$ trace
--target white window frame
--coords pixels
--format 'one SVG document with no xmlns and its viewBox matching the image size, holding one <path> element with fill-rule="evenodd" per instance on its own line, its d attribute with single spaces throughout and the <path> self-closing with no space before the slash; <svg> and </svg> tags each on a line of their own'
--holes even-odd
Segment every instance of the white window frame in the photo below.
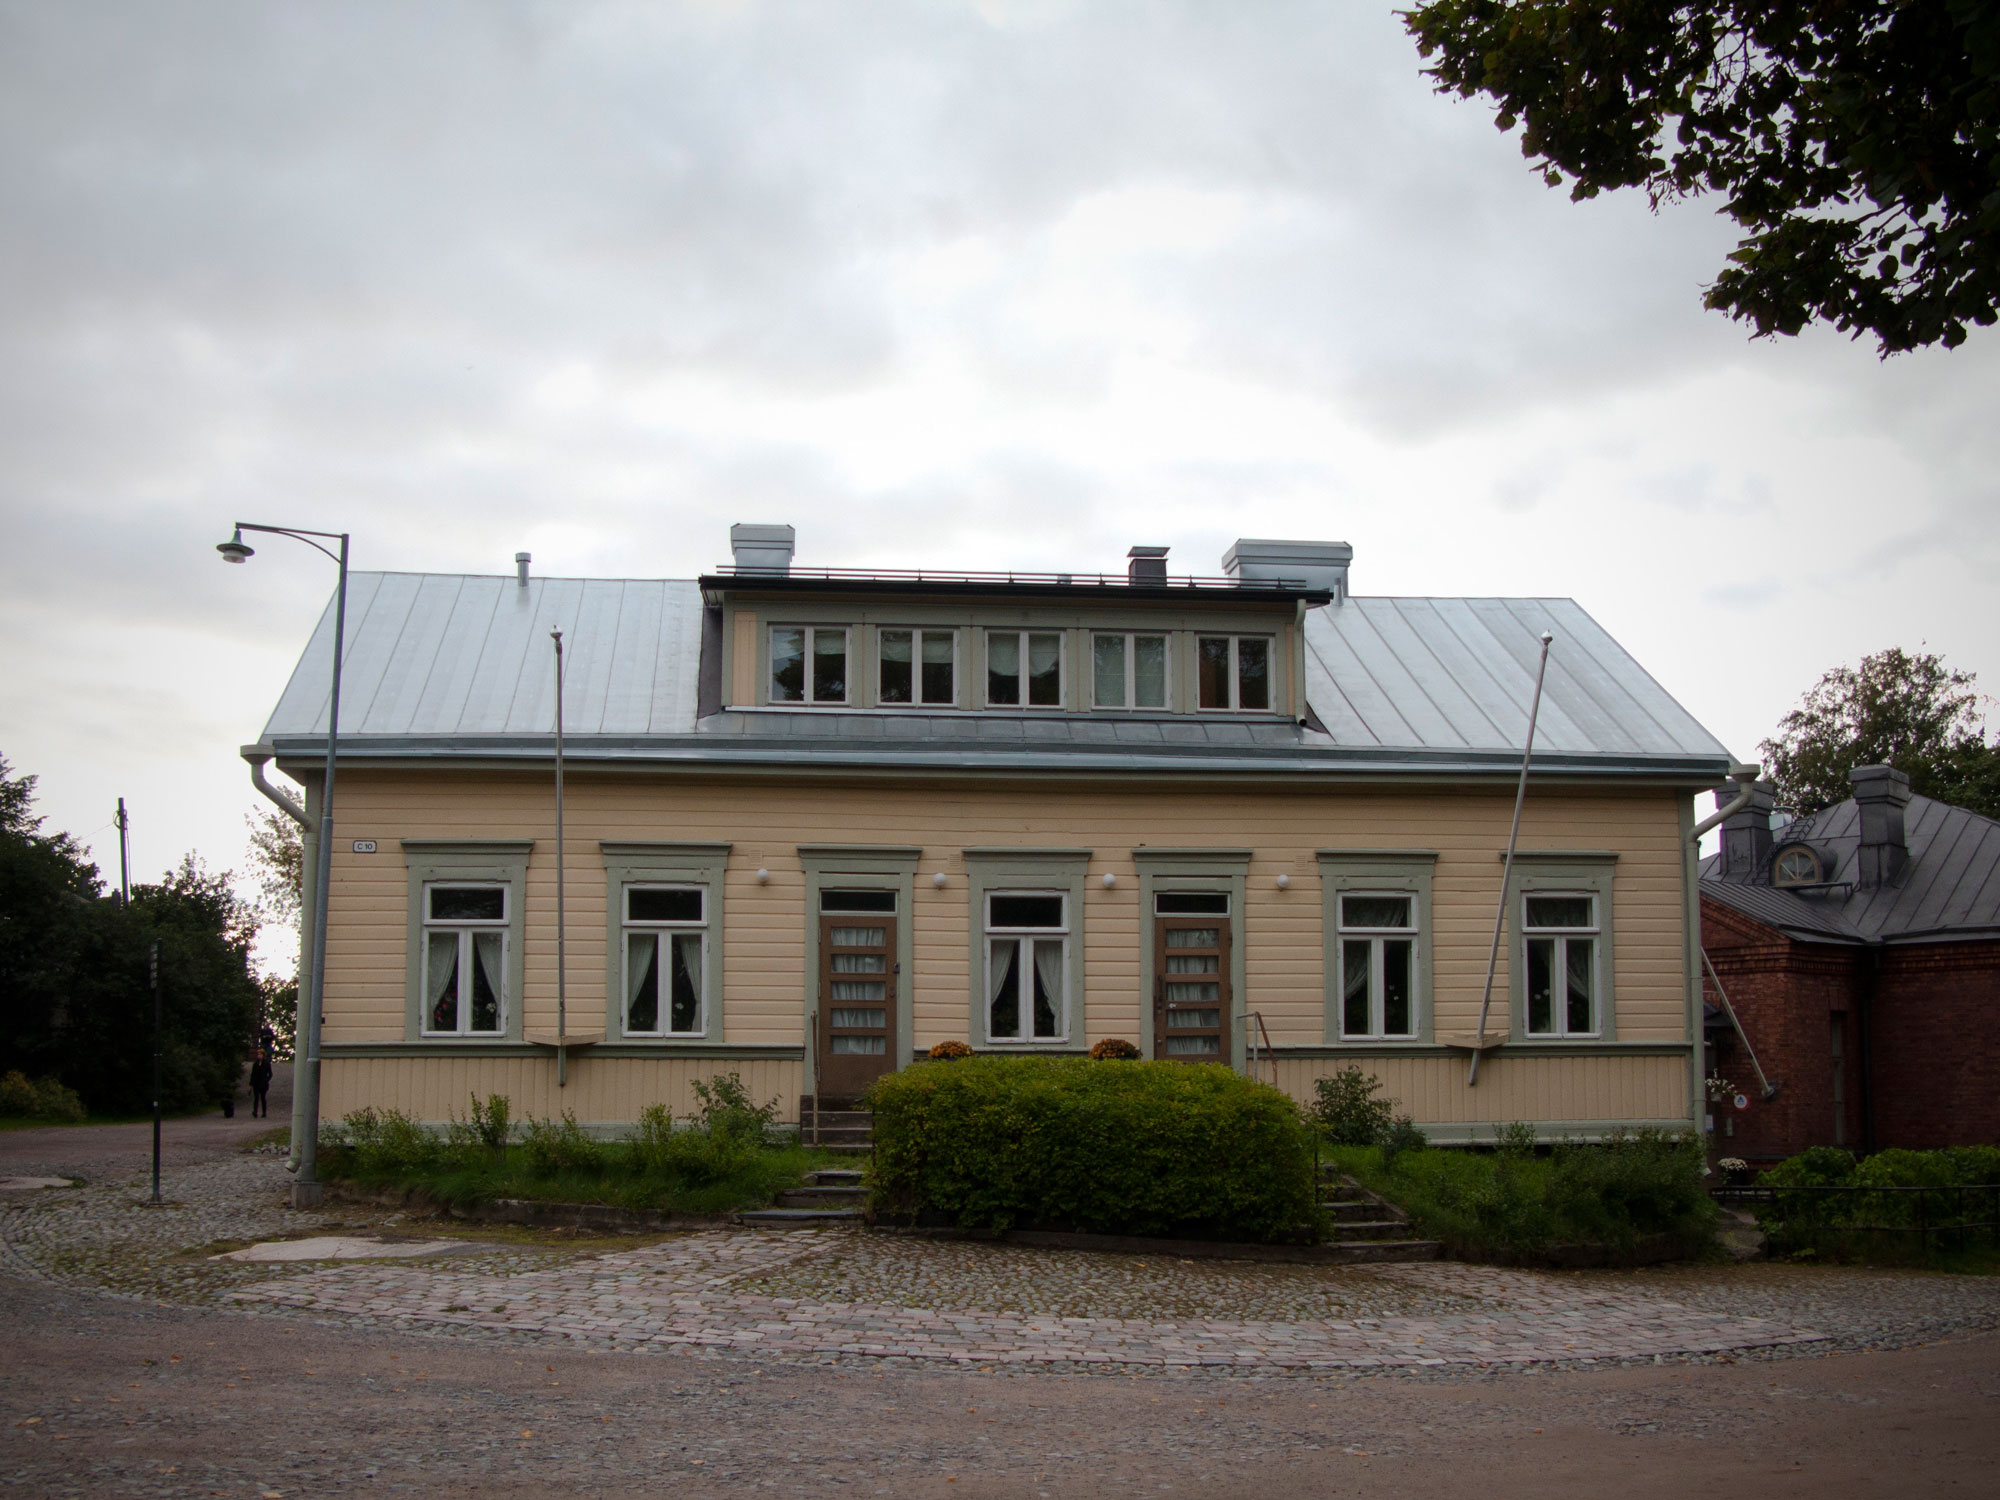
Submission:
<svg viewBox="0 0 2000 1500">
<path fill-rule="evenodd" d="M 1590 890 L 1549 888 L 1525 890 L 1519 894 L 1520 948 L 1524 1035 L 1533 1040 L 1570 1040 L 1597 1039 L 1603 1035 L 1605 1002 L 1602 983 L 1603 927 L 1599 893 Z M 1568 1024 L 1568 945 L 1577 939 L 1591 942 L 1590 1001 L 1592 1012 L 1590 1029 L 1571 1030 Z M 1530 953 L 1532 943 L 1551 942 L 1551 977 L 1563 985 L 1560 996 L 1551 994 L 1552 1030 L 1533 1030 Z M 1584 900 L 1590 903 L 1591 923 L 1580 927 L 1530 926 L 1528 919 L 1528 902 L 1543 899 Z"/>
<path fill-rule="evenodd" d="M 1067 669 L 1068 632 L 1059 628 L 1024 627 L 1017 629 L 985 628 L 982 639 L 981 703 L 987 708 L 1012 712 L 1049 712 L 1061 710 L 1068 703 L 1070 688 Z M 1055 636 L 1057 644 L 1058 690 L 1056 702 L 1049 704 L 1028 703 L 1029 683 L 1029 639 L 1034 636 Z M 1020 703 L 994 703 L 990 698 L 991 676 L 991 643 L 994 637 L 1012 635 L 1018 638 Z"/>
<path fill-rule="evenodd" d="M 982 895 L 983 963 L 982 1029 L 988 1042 L 997 1046 L 1047 1046 L 1068 1040 L 1068 1005 L 1072 930 L 1070 892 L 1060 889 L 1005 886 L 986 890 Z M 1058 940 L 1061 945 L 1063 969 L 1054 1000 L 1058 1030 L 1049 1036 L 1033 1033 L 1034 944 Z M 1016 965 L 1018 1033 L 1009 1037 L 992 1032 L 994 953 L 997 946 L 1010 943 L 1017 945 Z M 1060 928 L 996 926 L 992 919 L 992 900 L 1012 897 L 1044 898 L 1058 900 L 1062 916 Z"/>
<path fill-rule="evenodd" d="M 1171 712 L 1173 701 L 1173 632 L 1163 630 L 1100 631 L 1092 630 L 1089 637 L 1088 671 L 1091 708 L 1096 709 L 1153 712 Z M 1162 641 L 1164 702 L 1158 705 L 1139 705 L 1136 701 L 1137 672 L 1136 640 L 1143 637 Z M 1125 701 L 1121 703 L 1105 703 L 1099 699 L 1097 691 L 1097 642 L 1101 639 L 1117 639 L 1123 643 L 1125 667 Z"/>
<path fill-rule="evenodd" d="M 1255 634 L 1225 634 L 1214 632 L 1196 632 L 1194 651 L 1194 680 L 1195 704 L 1198 712 L 1275 712 L 1279 697 L 1276 641 L 1275 637 Z M 1202 660 L 1202 644 L 1209 640 L 1226 640 L 1230 643 L 1230 660 L 1228 676 L 1229 700 L 1226 705 L 1202 704 L 1200 676 Z M 1265 707 L 1245 709 L 1241 705 L 1241 646 L 1244 641 L 1259 641 L 1265 646 L 1267 701 Z"/>
<path fill-rule="evenodd" d="M 419 1034 L 426 1038 L 504 1039 L 508 1033 L 511 1000 L 508 983 L 513 892 L 509 883 L 497 880 L 436 878 L 424 881 L 421 890 L 422 951 L 419 966 Z M 456 963 L 461 988 L 457 1026 L 449 1031 L 431 1026 L 431 937 L 449 932 L 457 935 Z M 488 1031 L 470 1028 L 472 1004 L 467 988 L 473 968 L 475 934 L 497 933 L 501 943 L 496 975 L 496 1026 Z M 438 918 L 432 917 L 432 893 L 444 889 L 498 890 L 502 897 L 501 915 L 498 919 Z"/>
<path fill-rule="evenodd" d="M 1336 917 L 1336 948 L 1339 966 L 1339 1034 L 1343 1041 L 1415 1041 L 1421 1033 L 1419 972 L 1421 927 L 1420 903 L 1417 894 L 1407 889 L 1342 889 L 1333 895 Z M 1391 1033 L 1385 1029 L 1385 971 L 1383 949 L 1386 941 L 1407 941 L 1409 945 L 1409 1030 Z M 1346 967 L 1349 942 L 1369 942 L 1369 1029 L 1351 1032 L 1346 1025 Z M 1401 900 L 1406 903 L 1411 920 L 1405 927 L 1390 927 L 1349 925 L 1346 919 L 1346 902 L 1355 899 Z"/>
<path fill-rule="evenodd" d="M 707 885 L 690 881 L 646 881 L 623 882 L 619 899 L 621 923 L 621 985 L 619 991 L 620 1034 L 640 1038 L 697 1038 L 707 1035 L 707 1010 L 710 900 Z M 655 983 L 661 987 L 657 997 L 661 1025 L 651 1030 L 636 1030 L 630 1024 L 631 978 L 631 937 L 640 934 L 652 935 L 655 940 L 655 965 L 662 977 Z M 671 1029 L 671 973 L 672 937 L 693 933 L 699 937 L 699 970 L 696 976 L 696 1017 L 692 1028 Z M 631 916 L 631 894 L 636 891 L 692 891 L 700 897 L 702 915 L 698 920 L 636 919 Z"/>
<path fill-rule="evenodd" d="M 875 705 L 895 709 L 918 709 L 956 706 L 959 700 L 960 665 L 959 632 L 951 627 L 889 625 L 876 628 L 875 683 Z M 890 703 L 882 695 L 883 638 L 891 634 L 904 634 L 911 637 L 912 697 L 908 703 Z M 923 697 L 923 646 L 926 636 L 945 636 L 950 640 L 952 681 L 950 694 L 941 700 Z"/>
<path fill-rule="evenodd" d="M 1780 849 L 1772 864 L 1772 879 L 1774 886 L 1781 888 L 1815 885 L 1824 881 L 1824 866 L 1817 852 L 1804 844 L 1794 844 Z M 1793 878 L 1786 868 L 1787 862 L 1803 859 L 1806 866 L 1806 879 Z"/>
<path fill-rule="evenodd" d="M 768 623 L 766 631 L 766 699 L 771 705 L 789 707 L 846 706 L 853 700 L 855 679 L 852 627 L 847 625 L 817 625 L 783 621 Z M 777 697 L 773 635 L 780 630 L 801 632 L 803 639 L 803 697 L 797 699 Z M 815 693 L 813 665 L 816 636 L 825 633 L 838 633 L 843 637 L 844 681 L 845 693 L 839 698 L 819 698 Z"/>
</svg>

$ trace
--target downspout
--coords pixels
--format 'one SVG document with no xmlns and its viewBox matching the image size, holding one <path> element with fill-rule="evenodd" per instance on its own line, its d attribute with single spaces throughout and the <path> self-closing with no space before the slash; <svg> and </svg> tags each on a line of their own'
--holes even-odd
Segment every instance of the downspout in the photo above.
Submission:
<svg viewBox="0 0 2000 1500">
<path fill-rule="evenodd" d="M 273 756 L 259 745 L 243 748 L 241 754 L 249 764 L 253 786 L 301 827 L 300 956 L 299 988 L 303 996 L 305 957 L 311 945 L 317 868 L 318 829 L 315 821 L 298 801 L 267 779 L 265 768 Z M 294 1088 L 294 1112 L 286 1170 L 296 1173 L 299 1167 L 300 1144 L 306 1129 L 299 1112 L 303 1097 L 300 1090 Z"/>
<path fill-rule="evenodd" d="M 1862 1155 L 1872 1155 L 1876 1149 L 1876 1137 L 1872 1075 L 1872 1010 L 1882 962 L 1881 946 L 1871 946 L 1868 951 L 1869 965 L 1868 972 L 1859 990 L 1857 1008 L 1859 1094 Z"/>
<path fill-rule="evenodd" d="M 1735 798 L 1695 825 L 1689 836 L 1695 842 L 1747 806 L 1754 793 L 1756 780 L 1762 772 L 1759 764 L 1735 764 L 1727 772 L 1729 779 L 1739 783 L 1739 790 Z"/>
</svg>

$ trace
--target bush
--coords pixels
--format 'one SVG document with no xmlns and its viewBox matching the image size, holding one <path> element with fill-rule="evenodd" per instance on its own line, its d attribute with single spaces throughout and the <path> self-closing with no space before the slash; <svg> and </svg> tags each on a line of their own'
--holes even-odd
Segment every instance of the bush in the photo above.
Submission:
<svg viewBox="0 0 2000 1500">
<path fill-rule="evenodd" d="M 1311 1107 L 1312 1116 L 1332 1144 L 1346 1146 L 1371 1146 L 1385 1143 L 1393 1124 L 1394 1101 L 1374 1097 L 1381 1087 L 1379 1080 L 1351 1065 L 1338 1074 L 1318 1079 L 1315 1084 L 1317 1099 Z"/>
<path fill-rule="evenodd" d="M 22 1072 L 15 1070 L 0 1078 L 0 1115 L 43 1119 L 65 1123 L 81 1123 L 86 1117 L 86 1112 L 79 1095 L 56 1079 L 45 1077 L 31 1082 Z"/>
<path fill-rule="evenodd" d="M 760 1145 L 777 1114 L 778 1104 L 775 1097 L 760 1106 L 753 1104 L 739 1074 L 732 1072 L 705 1080 L 692 1080 L 691 1087 L 699 1103 L 694 1119 L 709 1133 Z"/>
<path fill-rule="evenodd" d="M 454 1113 L 446 1135 L 449 1148 L 454 1154 L 463 1155 L 479 1150 L 503 1154 L 511 1138 L 511 1101 L 507 1095 L 493 1094 L 483 1103 L 476 1094 L 470 1096 L 470 1117 L 463 1121 Z"/>
<path fill-rule="evenodd" d="M 1672 1234 L 1690 1254 L 1709 1244 L 1718 1213 L 1703 1184 L 1703 1153 L 1696 1138 L 1643 1129 L 1601 1145 L 1555 1145 L 1546 1156 L 1534 1154 L 1532 1131 L 1505 1131 L 1500 1149 L 1493 1152 L 1425 1149 L 1339 1148 L 1335 1159 L 1342 1168 L 1409 1212 L 1418 1230 L 1459 1253 L 1536 1256 L 1560 1245 L 1603 1245 L 1621 1251 L 1652 1235 Z"/>
<path fill-rule="evenodd" d="M 955 1040 L 948 1040 L 932 1045 L 927 1054 L 931 1060 L 939 1061 L 954 1060 L 973 1056 L 973 1049 L 966 1043 Z"/>
<path fill-rule="evenodd" d="M 1775 1189 L 1774 1201 L 1757 1207 L 1757 1216 L 1776 1253 L 1811 1251 L 1856 1260 L 1906 1261 L 1958 1243 L 1958 1232 L 1992 1218 L 1994 1195 L 1887 1191 L 1815 1192 L 1815 1188 L 1887 1189 L 1980 1187 L 2000 1183 L 2000 1148 L 1985 1146 L 1922 1151 L 1889 1149 L 1860 1160 L 1839 1148 L 1815 1147 L 1764 1172 L 1760 1185 Z M 1968 1242 L 1988 1237 L 1990 1231 L 1976 1230 Z"/>
<path fill-rule="evenodd" d="M 538 1176 L 551 1177 L 564 1174 L 601 1171 L 605 1163 L 604 1147 L 584 1131 L 571 1111 L 565 1110 L 560 1120 L 528 1119 L 520 1151 L 527 1171 Z"/>
<path fill-rule="evenodd" d="M 436 1165 L 443 1158 L 443 1143 L 420 1123 L 398 1110 L 366 1108 L 348 1114 L 329 1134 L 329 1143 L 346 1154 L 359 1174 L 374 1177 L 388 1177 L 422 1171 Z"/>
<path fill-rule="evenodd" d="M 1114 1060 L 1139 1060 L 1142 1056 L 1140 1049 L 1130 1041 L 1120 1038 L 1105 1038 L 1093 1045 L 1089 1054 L 1092 1059 L 1101 1061 Z"/>
<path fill-rule="evenodd" d="M 869 1096 L 874 1111 L 874 1205 L 889 1214 L 936 1216 L 964 1228 L 999 1231 L 1018 1225 L 1042 1225 L 1105 1233 L 1273 1241 L 1309 1234 L 1316 1223 L 1313 1138 L 1287 1095 L 1218 1066 L 1139 1061 L 1104 1067 L 1079 1058 L 978 1057 L 946 1067 L 924 1064 L 878 1079 Z"/>
</svg>

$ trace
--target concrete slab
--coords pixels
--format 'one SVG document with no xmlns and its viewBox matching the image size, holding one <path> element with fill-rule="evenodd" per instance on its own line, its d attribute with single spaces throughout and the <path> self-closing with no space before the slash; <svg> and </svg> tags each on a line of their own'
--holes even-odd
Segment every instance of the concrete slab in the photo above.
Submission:
<svg viewBox="0 0 2000 1500">
<path fill-rule="evenodd" d="M 73 1186 L 73 1179 L 66 1178 L 23 1176 L 0 1178 L 0 1192 L 27 1192 L 45 1189 L 68 1188 Z"/>
<path fill-rule="evenodd" d="M 349 1236 L 319 1236 L 310 1238 L 260 1243 L 210 1258 L 218 1260 L 269 1262 L 296 1262 L 330 1260 L 363 1260 L 420 1257 L 467 1251 L 478 1247 L 464 1240 L 389 1241 Z"/>
</svg>

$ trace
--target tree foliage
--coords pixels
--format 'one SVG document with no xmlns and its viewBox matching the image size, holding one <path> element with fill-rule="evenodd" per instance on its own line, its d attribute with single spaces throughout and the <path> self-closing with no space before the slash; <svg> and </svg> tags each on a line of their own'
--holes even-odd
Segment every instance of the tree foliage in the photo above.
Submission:
<svg viewBox="0 0 2000 1500">
<path fill-rule="evenodd" d="M 135 886 L 129 907 L 104 890 L 97 870 L 69 835 L 44 833 L 33 808 L 34 777 L 16 776 L 0 757 L 0 1069 L 59 1079 L 98 1112 L 131 1113 L 148 1108 L 152 1097 L 153 1006 L 148 971 L 149 948 L 158 941 L 163 1007 L 164 1104 L 174 1110 L 213 1104 L 233 1089 L 249 1051 L 259 991 L 247 964 L 256 915 L 230 891 L 228 874 L 210 874 L 191 855 L 156 884 Z"/>
<path fill-rule="evenodd" d="M 1910 776 L 1914 793 L 2000 818 L 2000 749 L 1984 739 L 1975 674 L 1946 667 L 1940 655 L 1892 648 L 1864 657 L 1859 667 L 1838 666 L 1827 673 L 1780 722 L 1776 736 L 1760 745 L 1767 778 L 1775 783 L 1777 800 L 1805 815 L 1849 797 L 1848 771 L 1859 765 L 1888 764 Z"/>
<path fill-rule="evenodd" d="M 1493 99 L 1503 131 L 1523 125 L 1522 148 L 1552 187 L 1569 180 L 1573 200 L 1621 187 L 1645 187 L 1654 203 L 1708 193 L 1721 195 L 1744 236 L 1705 296 L 1705 306 L 1751 324 L 1759 335 L 1795 334 L 1813 321 L 1876 337 L 1882 355 L 1965 340 L 1968 324 L 1991 325 L 2000 306 L 2000 0 L 1433 0 L 1403 14 L 1441 91 Z"/>
</svg>

